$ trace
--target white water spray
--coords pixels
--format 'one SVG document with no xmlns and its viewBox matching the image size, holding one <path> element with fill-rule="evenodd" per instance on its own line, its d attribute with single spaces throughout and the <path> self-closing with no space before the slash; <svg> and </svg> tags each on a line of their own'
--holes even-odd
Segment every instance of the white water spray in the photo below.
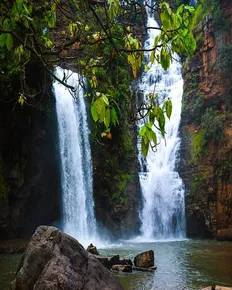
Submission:
<svg viewBox="0 0 232 290">
<path fill-rule="evenodd" d="M 53 86 L 55 94 L 59 136 L 59 144 L 61 164 L 62 201 L 63 227 L 63 231 L 74 237 L 85 246 L 91 242 L 96 236 L 96 223 L 94 213 L 94 205 L 92 187 L 92 164 L 89 140 L 89 130 L 87 120 L 87 115 L 85 105 L 83 88 L 79 85 L 80 78 L 78 74 L 59 68 L 57 68 L 56 75 L 61 79 L 68 76 L 68 84 L 76 88 L 75 100 L 66 87 L 56 81 Z"/>
<path fill-rule="evenodd" d="M 183 89 L 183 83 L 181 73 L 181 64 L 177 61 L 173 61 L 168 71 L 164 71 L 159 64 L 154 64 L 148 72 L 144 73 L 140 87 L 143 92 L 144 98 L 147 94 L 155 92 L 160 96 L 160 100 L 170 97 L 172 99 L 173 109 L 171 119 L 166 121 L 165 132 L 166 145 L 158 131 L 157 134 L 160 138 L 161 142 L 158 146 L 156 153 L 149 151 L 146 161 L 141 164 L 140 181 L 143 198 L 143 207 L 140 215 L 142 224 L 141 229 L 142 239 L 148 241 L 156 239 L 166 239 L 181 238 L 185 236 L 184 192 L 182 181 L 175 169 L 180 143 L 180 139 L 178 136 L 178 132 L 180 120 L 182 95 Z M 144 47 L 149 48 L 152 46 L 157 30 L 151 29 Z M 159 27 L 151 14 L 148 18 L 148 27 Z"/>
</svg>

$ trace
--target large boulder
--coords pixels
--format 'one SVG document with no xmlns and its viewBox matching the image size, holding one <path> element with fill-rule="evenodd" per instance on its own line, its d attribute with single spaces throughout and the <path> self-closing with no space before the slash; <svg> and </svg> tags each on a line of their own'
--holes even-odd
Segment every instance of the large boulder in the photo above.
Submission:
<svg viewBox="0 0 232 290">
<path fill-rule="evenodd" d="M 87 252 L 77 240 L 63 233 L 54 227 L 42 226 L 38 227 L 25 251 L 15 278 L 10 286 L 10 290 L 67 290 L 123 290 L 122 286 L 109 270 L 104 267 L 96 258 L 95 256 Z"/>
<path fill-rule="evenodd" d="M 149 251 L 144 252 L 137 255 L 134 259 L 134 263 L 136 267 L 147 268 L 154 266 L 154 252 L 153 250 L 149 250 Z"/>
<path fill-rule="evenodd" d="M 227 228 L 229 229 L 222 229 L 217 231 L 217 239 L 220 241 L 232 241 L 232 228 Z"/>
</svg>

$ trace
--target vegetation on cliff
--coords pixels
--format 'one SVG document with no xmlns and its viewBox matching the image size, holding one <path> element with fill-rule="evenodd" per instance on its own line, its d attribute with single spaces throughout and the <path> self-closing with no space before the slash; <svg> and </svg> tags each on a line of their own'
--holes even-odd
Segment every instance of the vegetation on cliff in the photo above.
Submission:
<svg viewBox="0 0 232 290">
<path fill-rule="evenodd" d="M 193 56 L 186 59 L 183 68 L 185 85 L 184 90 L 182 114 L 182 133 L 183 139 L 181 153 L 181 174 L 186 185 L 187 199 L 186 197 L 187 227 L 188 234 L 192 235 L 215 236 L 218 229 L 230 227 L 232 221 L 228 214 L 231 212 L 231 167 L 230 163 L 231 157 L 231 144 L 230 140 L 231 132 L 230 128 L 231 118 L 231 70 L 230 66 L 231 58 L 231 31 L 232 27 L 231 20 L 231 1 L 218 1 L 202 0 L 197 3 L 195 18 L 192 23 L 196 25 L 193 28 L 197 44 L 197 49 Z M 192 224 L 198 224 L 196 231 L 191 228 Z"/>
</svg>

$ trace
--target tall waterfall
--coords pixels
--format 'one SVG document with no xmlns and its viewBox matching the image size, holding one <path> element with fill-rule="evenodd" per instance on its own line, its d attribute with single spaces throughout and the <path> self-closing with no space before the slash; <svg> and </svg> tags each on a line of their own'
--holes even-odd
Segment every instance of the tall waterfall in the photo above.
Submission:
<svg viewBox="0 0 232 290">
<path fill-rule="evenodd" d="M 92 164 L 89 140 L 89 131 L 83 90 L 79 84 L 80 78 L 77 74 L 57 67 L 56 74 L 62 80 L 64 75 L 68 76 L 68 84 L 76 88 L 75 98 L 70 94 L 69 90 L 56 81 L 53 86 L 55 94 L 59 136 L 59 145 L 61 165 L 62 200 L 63 231 L 77 238 L 79 242 L 85 245 L 91 241 L 96 233 L 96 223 L 94 215 L 94 206 L 92 188 Z"/>
<path fill-rule="evenodd" d="M 181 73 L 181 64 L 177 61 L 173 61 L 169 70 L 165 71 L 161 68 L 159 64 L 153 64 L 149 71 L 142 76 L 140 87 L 145 99 L 147 94 L 155 92 L 159 94 L 161 103 L 164 98 L 170 97 L 173 104 L 173 111 L 170 121 L 166 120 L 165 132 L 167 133 L 165 137 L 166 141 L 165 143 L 158 132 L 161 142 L 158 146 L 156 153 L 149 151 L 147 158 L 141 165 L 140 180 L 143 198 L 143 207 L 140 215 L 142 224 L 141 229 L 142 238 L 146 240 L 158 239 L 177 238 L 184 237 L 185 233 L 184 194 L 183 184 L 181 179 L 176 171 L 176 165 L 178 157 L 178 152 L 180 144 L 180 139 L 178 136 L 178 131 L 180 120 L 183 83 Z M 151 29 L 145 44 L 146 48 L 151 47 L 157 32 L 155 29 Z M 159 27 L 151 14 L 148 18 L 148 27 Z"/>
</svg>

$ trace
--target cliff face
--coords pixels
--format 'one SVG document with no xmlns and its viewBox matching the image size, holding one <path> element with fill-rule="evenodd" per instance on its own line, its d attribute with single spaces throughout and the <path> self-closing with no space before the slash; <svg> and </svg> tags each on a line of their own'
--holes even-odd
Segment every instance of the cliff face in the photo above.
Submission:
<svg viewBox="0 0 232 290">
<path fill-rule="evenodd" d="M 113 238 L 118 238 L 127 237 L 137 233 L 139 230 L 139 206 L 141 198 L 140 195 L 140 186 L 138 172 L 138 165 L 136 139 L 137 132 L 135 126 L 130 123 L 128 112 L 124 109 L 122 119 L 120 119 L 120 125 L 112 129 L 112 139 L 105 141 L 103 139 L 99 140 L 96 136 L 92 141 L 93 169 L 94 173 L 93 182 L 96 215 L 98 223 L 108 230 Z"/>
<path fill-rule="evenodd" d="M 44 108 L 41 102 L 40 109 L 22 107 L 18 104 L 13 112 L 9 105 L 8 108 L 1 103 L 0 120 L 0 187 L 1 191 L 0 206 L 0 239 L 27 236 L 31 234 L 39 224 L 47 224 L 59 218 L 60 212 L 60 203 L 59 162 L 56 150 L 56 122 L 54 110 L 54 105 L 51 101 L 51 104 Z"/>
<path fill-rule="evenodd" d="M 219 16 L 212 13 L 205 17 L 203 23 L 196 27 L 195 32 L 198 48 L 194 56 L 186 60 L 183 67 L 184 87 L 181 132 L 182 142 L 180 155 L 180 174 L 184 181 L 186 188 L 186 211 L 187 233 L 190 236 L 194 236 L 211 237 L 216 235 L 218 229 L 232 227 L 232 135 L 231 87 L 230 70 L 221 67 L 227 56 L 229 65 L 229 53 L 226 57 L 225 51 L 229 49 L 229 45 L 232 41 L 232 4 L 227 1 L 221 1 L 218 7 L 221 17 L 220 21 L 225 21 L 226 25 L 219 28 L 215 18 Z"/>
</svg>

